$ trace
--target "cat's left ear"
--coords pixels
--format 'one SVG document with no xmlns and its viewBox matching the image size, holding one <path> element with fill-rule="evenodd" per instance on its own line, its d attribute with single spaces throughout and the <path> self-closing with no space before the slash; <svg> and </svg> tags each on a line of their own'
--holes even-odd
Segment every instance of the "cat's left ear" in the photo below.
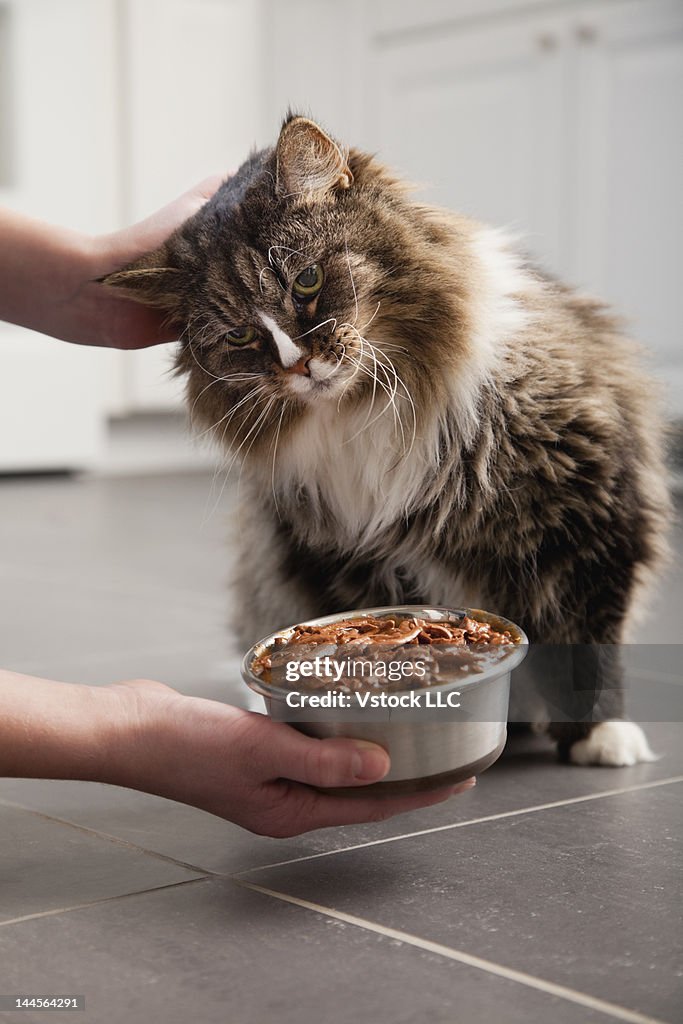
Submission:
<svg viewBox="0 0 683 1024">
<path fill-rule="evenodd" d="M 276 179 L 278 191 L 287 195 L 308 194 L 321 197 L 335 189 L 347 189 L 353 184 L 353 175 L 348 165 L 347 158 L 342 148 L 313 121 L 305 117 L 293 116 L 283 125 L 276 148 Z"/>
<path fill-rule="evenodd" d="M 114 288 L 140 303 L 162 309 L 172 313 L 179 309 L 181 297 L 182 271 L 170 265 L 168 247 L 164 245 L 144 255 L 132 263 L 99 279 L 98 282 Z"/>
</svg>

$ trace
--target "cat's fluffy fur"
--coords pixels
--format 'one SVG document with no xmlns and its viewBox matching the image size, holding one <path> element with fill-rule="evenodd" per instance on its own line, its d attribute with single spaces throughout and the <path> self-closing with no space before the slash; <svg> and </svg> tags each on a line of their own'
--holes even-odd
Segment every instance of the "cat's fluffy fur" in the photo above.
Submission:
<svg viewBox="0 0 683 1024">
<path fill-rule="evenodd" d="M 185 329 L 177 365 L 187 376 L 191 416 L 243 459 L 238 590 L 244 643 L 295 621 L 347 609 L 406 602 L 489 608 L 517 621 L 537 643 L 582 645 L 571 684 L 595 695 L 587 719 L 620 719 L 623 715 L 614 648 L 623 638 L 639 587 L 660 563 L 668 508 L 656 397 L 617 321 L 599 304 L 548 278 L 516 254 L 504 235 L 469 219 L 413 202 L 407 189 L 373 158 L 352 149 L 348 154 L 312 121 L 290 116 L 275 148 L 255 155 L 163 247 L 107 280 L 143 300 L 160 306 Z M 577 759 L 621 763 L 649 756 L 628 726 L 616 755 L 608 754 L 589 720 L 552 726 L 564 754 L 579 740 Z M 324 268 L 324 286 L 311 302 L 296 303 L 291 283 L 311 264 Z M 230 342 L 227 332 L 250 327 L 255 335 L 245 346 Z"/>
</svg>

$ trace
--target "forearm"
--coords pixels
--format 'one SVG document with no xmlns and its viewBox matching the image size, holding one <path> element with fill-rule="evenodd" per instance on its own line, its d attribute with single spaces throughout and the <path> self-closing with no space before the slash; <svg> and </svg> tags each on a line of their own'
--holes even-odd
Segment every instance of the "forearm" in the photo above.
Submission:
<svg viewBox="0 0 683 1024">
<path fill-rule="evenodd" d="M 59 329 L 78 294 L 83 280 L 88 276 L 93 246 L 92 239 L 83 234 L 26 217 L 13 211 L 0 208 L 0 319 L 50 334 Z"/>
<path fill-rule="evenodd" d="M 98 283 L 99 279 L 155 248 L 200 207 L 220 184 L 220 178 L 206 180 L 145 220 L 120 231 L 94 237 L 33 219 L 0 207 L 0 320 L 5 320 L 69 342 L 126 349 L 141 348 L 173 340 L 178 332 L 165 323 L 161 313 L 131 300 Z"/>
<path fill-rule="evenodd" d="M 0 319 L 73 343 L 123 348 L 135 348 L 168 340 L 174 335 L 163 328 L 159 314 L 112 293 L 96 280 L 131 259 L 136 251 L 131 229 L 114 234 L 94 237 L 32 219 L 0 208 Z"/>
<path fill-rule="evenodd" d="M 119 760 L 126 753 L 123 749 L 134 730 L 134 721 L 115 688 L 97 687 L 55 682 L 0 670 L 0 776 L 105 781 L 114 781 Z"/>
</svg>

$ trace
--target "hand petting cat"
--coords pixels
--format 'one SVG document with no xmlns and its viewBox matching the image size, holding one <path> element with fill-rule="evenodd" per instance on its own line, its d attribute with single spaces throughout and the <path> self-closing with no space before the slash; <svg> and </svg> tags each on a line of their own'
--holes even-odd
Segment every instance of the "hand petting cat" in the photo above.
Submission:
<svg viewBox="0 0 683 1024">
<path fill-rule="evenodd" d="M 17 324 L 72 343 L 123 349 L 138 349 L 175 340 L 179 331 L 164 325 L 163 314 L 132 301 L 98 284 L 97 280 L 160 244 L 182 223 L 198 210 L 228 176 L 209 177 L 143 221 L 111 234 L 91 236 L 30 218 L 7 209 L 0 209 L 0 319 Z"/>
</svg>

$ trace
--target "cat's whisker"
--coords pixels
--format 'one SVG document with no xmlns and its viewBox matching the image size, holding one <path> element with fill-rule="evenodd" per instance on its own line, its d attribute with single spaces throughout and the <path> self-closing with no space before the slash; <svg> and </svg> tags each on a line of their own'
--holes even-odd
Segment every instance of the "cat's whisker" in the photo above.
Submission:
<svg viewBox="0 0 683 1024">
<path fill-rule="evenodd" d="M 277 283 L 280 288 L 283 288 L 282 284 L 277 274 L 272 266 L 264 266 L 260 271 L 258 281 L 260 293 L 263 295 L 263 275 L 268 272 L 272 273 L 275 278 Z"/>
<path fill-rule="evenodd" d="M 333 330 L 336 330 L 337 324 L 337 318 L 331 317 L 326 320 L 321 322 L 303 333 L 292 338 L 292 341 L 296 341 L 301 339 L 325 326 L 330 323 L 334 324 Z"/>
<path fill-rule="evenodd" d="M 283 403 L 275 435 L 273 449 L 271 479 L 271 488 L 276 512 L 279 521 L 281 518 L 277 499 L 275 483 L 276 469 L 276 455 L 283 419 L 287 405 L 286 398 Z"/>
<path fill-rule="evenodd" d="M 401 436 L 401 447 L 405 453 L 405 433 L 403 423 L 397 403 L 398 385 L 395 372 L 394 375 L 393 384 L 387 367 L 379 360 L 379 367 L 386 378 L 387 384 L 390 389 L 390 400 L 394 416 L 395 422 L 400 430 Z"/>
<path fill-rule="evenodd" d="M 373 398 L 365 421 L 359 430 L 344 443 L 349 443 L 361 434 L 381 418 L 391 406 L 394 417 L 394 425 L 396 430 L 397 423 L 396 412 L 393 392 L 383 382 L 376 378 L 373 384 Z M 388 396 L 388 399 L 376 415 L 370 419 L 375 399 L 375 383 L 379 384 Z M 400 417 L 398 422 L 400 425 Z"/>
<path fill-rule="evenodd" d="M 346 382 L 339 397 L 337 404 L 337 411 L 339 414 L 341 403 L 346 392 L 358 374 L 362 370 L 367 370 L 361 364 L 346 352 L 344 358 L 346 360 L 350 362 L 354 367 L 353 371 Z"/>
<path fill-rule="evenodd" d="M 251 430 L 256 430 L 256 431 L 249 446 L 243 456 L 241 462 L 240 472 L 238 477 L 237 490 L 237 496 L 239 497 L 242 475 L 248 456 L 262 430 L 269 413 L 276 401 L 275 396 L 272 396 L 259 416 Z M 252 431 L 250 430 L 234 456 L 228 468 L 226 475 L 226 482 L 232 467 L 241 449 Z"/>
<path fill-rule="evenodd" d="M 237 449 L 233 450 L 232 455 L 225 471 L 225 476 L 223 484 L 217 500 L 216 507 L 220 502 L 232 469 L 244 446 L 253 433 L 253 438 L 248 448 L 243 457 L 237 486 L 237 496 L 239 497 L 242 473 L 244 468 L 245 461 L 254 444 L 258 437 L 265 419 L 276 401 L 275 395 L 267 399 L 266 404 L 240 443 Z"/>
<path fill-rule="evenodd" d="M 227 468 L 228 475 L 248 439 L 259 426 L 276 400 L 275 396 L 270 396 L 267 401 L 265 406 L 261 411 L 258 416 L 237 448 L 232 451 L 232 456 Z M 249 450 L 253 447 L 250 445 Z"/>
<path fill-rule="evenodd" d="M 342 350 L 341 354 L 342 355 L 335 353 L 335 357 L 337 360 L 337 362 L 333 369 L 328 376 L 328 379 L 336 373 L 340 369 L 343 364 L 347 350 L 346 345 L 342 342 L 337 343 L 340 345 Z"/>
<path fill-rule="evenodd" d="M 284 245 L 272 244 L 268 250 L 268 261 L 272 268 L 273 265 L 274 267 L 276 260 L 282 270 L 285 266 L 287 261 L 294 255 L 300 255 L 306 258 L 306 254 L 303 252 Z M 277 250 L 281 249 L 286 251 L 290 254 L 283 260 L 278 257 L 273 258 L 272 254 L 273 250 Z"/>
<path fill-rule="evenodd" d="M 387 401 L 375 418 L 376 421 L 388 408 L 393 407 L 395 428 L 397 424 L 396 413 L 393 400 L 393 394 L 390 387 L 373 374 L 367 367 L 352 357 L 347 356 L 350 362 L 357 367 L 358 370 L 364 373 L 376 382 L 388 396 Z M 364 424 L 359 433 L 367 426 Z M 398 422 L 400 423 L 400 417 Z M 347 439 L 352 440 L 353 438 Z"/>
<path fill-rule="evenodd" d="M 365 421 L 358 433 L 361 433 L 363 429 L 367 424 L 372 414 L 375 403 L 378 379 L 377 374 L 377 360 L 373 351 L 370 352 L 373 359 L 374 368 L 373 373 L 373 380 L 371 401 Z M 361 355 L 363 350 L 363 343 L 361 339 Z M 355 434 L 354 437 L 359 435 Z"/>
<path fill-rule="evenodd" d="M 370 342 L 366 339 L 368 345 L 386 359 L 398 384 L 400 384 L 410 405 L 412 420 L 412 431 L 411 442 L 407 452 L 404 453 L 407 458 L 411 453 L 415 444 L 417 428 L 417 416 L 415 404 L 411 394 L 407 386 L 396 370 L 394 363 L 391 359 L 383 350 L 380 346 Z"/>
<path fill-rule="evenodd" d="M 267 391 L 266 385 L 259 385 L 253 389 L 239 401 L 236 405 L 231 407 L 218 421 L 195 436 L 198 439 L 214 431 L 225 422 L 226 431 L 233 417 L 245 403 L 258 394 Z M 222 437 L 225 438 L 225 430 Z"/>
<path fill-rule="evenodd" d="M 359 314 L 359 309 L 357 293 L 352 271 L 347 239 L 345 237 L 345 247 L 346 257 L 354 299 L 355 307 L 355 316 L 353 322 L 354 326 L 357 322 Z"/>
<path fill-rule="evenodd" d="M 195 341 L 196 335 L 194 336 L 188 336 L 188 349 L 195 363 L 202 371 L 204 373 L 216 380 L 223 379 L 216 375 L 200 362 L 194 350 L 193 343 Z M 207 325 L 203 329 L 201 342 L 210 324 L 207 321 Z"/>
<path fill-rule="evenodd" d="M 382 351 L 389 349 L 390 350 L 401 351 L 407 353 L 410 351 L 407 347 L 398 345 L 391 343 L 382 343 Z M 378 347 L 377 343 L 372 343 L 377 347 Z"/>
<path fill-rule="evenodd" d="M 212 516 L 218 507 L 236 457 L 239 451 L 250 435 L 254 428 L 260 421 L 264 412 L 267 411 L 268 407 L 275 399 L 271 397 L 268 400 L 268 404 L 259 416 L 249 432 L 244 439 L 226 467 L 226 457 L 216 467 L 207 497 L 207 502 L 205 508 L 202 525 L 205 525 Z M 215 489 L 217 477 L 225 468 L 225 473 L 223 484 L 210 512 L 207 517 L 206 509 L 213 493 Z M 220 447 L 224 447 L 228 424 L 225 425 L 220 442 Z M 261 396 L 254 401 L 254 406 L 257 406 L 266 400 L 266 396 Z M 237 437 L 239 435 L 239 427 Z"/>
<path fill-rule="evenodd" d="M 190 425 L 193 426 L 193 421 L 194 411 L 197 403 L 210 388 L 214 387 L 217 382 L 223 382 L 238 383 L 259 378 L 263 375 L 256 373 L 243 373 L 239 374 L 229 374 L 222 377 L 217 377 L 206 385 L 198 394 L 195 398 L 190 409 L 189 415 Z"/>
<path fill-rule="evenodd" d="M 375 311 L 367 322 L 359 328 L 359 331 L 363 331 L 366 330 L 376 317 L 379 311 L 382 302 L 378 302 Z"/>
<path fill-rule="evenodd" d="M 388 402 L 381 411 L 380 415 L 391 405 L 394 418 L 394 426 L 401 431 L 402 446 L 405 451 L 405 434 L 399 411 L 396 402 L 398 383 L 392 384 L 387 369 L 381 362 L 377 360 L 373 350 L 373 346 L 350 324 L 344 324 L 356 333 L 361 349 L 359 362 L 362 370 L 373 379 L 373 401 L 374 397 L 375 382 L 381 386 L 388 396 Z M 371 352 L 375 367 L 374 374 L 362 363 L 366 344 Z M 382 371 L 386 380 L 386 385 L 377 374 L 378 366 Z M 372 411 L 371 403 L 368 419 Z"/>
<path fill-rule="evenodd" d="M 407 386 L 396 370 L 393 362 L 379 345 L 375 345 L 361 335 L 352 324 L 344 324 L 357 335 L 361 348 L 361 359 L 366 345 L 375 362 L 375 376 L 377 380 L 383 387 L 389 397 L 389 401 L 376 417 L 370 420 L 368 415 L 367 420 L 359 432 L 361 432 L 378 419 L 391 403 L 395 424 L 401 432 L 401 440 L 403 451 L 402 458 L 408 457 L 415 445 L 417 417 L 414 402 Z M 402 419 L 397 405 L 398 389 L 400 385 L 411 408 L 412 426 L 410 445 L 406 448 L 406 437 Z M 386 380 L 386 386 L 376 375 L 379 366 Z M 393 377 L 393 384 L 389 374 L 389 369 Z M 381 357 L 377 361 L 377 353 Z M 370 413 L 372 409 L 371 402 Z"/>
<path fill-rule="evenodd" d="M 207 391 L 217 383 L 217 380 L 212 380 L 201 390 L 195 398 L 191 406 L 189 413 L 190 428 L 194 430 L 194 413 L 197 403 Z"/>
</svg>

